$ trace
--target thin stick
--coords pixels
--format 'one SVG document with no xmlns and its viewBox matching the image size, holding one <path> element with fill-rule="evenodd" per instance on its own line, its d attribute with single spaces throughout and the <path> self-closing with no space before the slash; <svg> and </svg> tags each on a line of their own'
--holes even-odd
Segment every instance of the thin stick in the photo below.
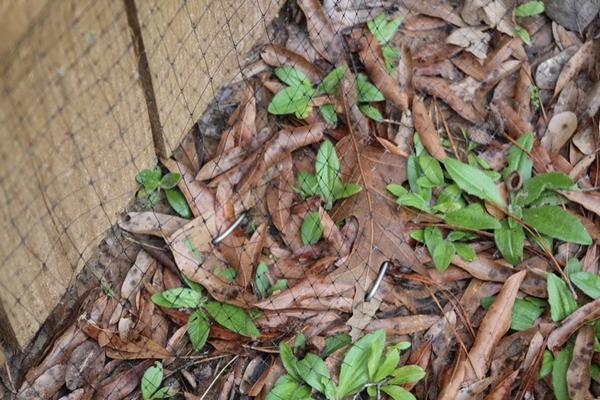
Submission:
<svg viewBox="0 0 600 400">
<path fill-rule="evenodd" d="M 236 355 L 219 371 L 215 377 L 208 386 L 204 393 L 203 394 L 200 398 L 200 400 L 204 400 L 207 395 L 216 382 L 227 368 L 235 361 L 239 358 L 239 355 Z"/>
</svg>

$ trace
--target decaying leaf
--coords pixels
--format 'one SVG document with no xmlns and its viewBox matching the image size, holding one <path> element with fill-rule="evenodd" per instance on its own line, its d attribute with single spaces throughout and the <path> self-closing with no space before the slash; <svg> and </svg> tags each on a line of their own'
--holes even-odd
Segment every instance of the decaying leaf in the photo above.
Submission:
<svg viewBox="0 0 600 400">
<path fill-rule="evenodd" d="M 567 373 L 567 383 L 569 396 L 573 400 L 586 400 L 594 398 L 589 390 L 591 379 L 591 374 L 590 370 L 592 357 L 594 352 L 594 327 L 587 325 L 579 329 L 573 350 L 573 355 Z"/>
<path fill-rule="evenodd" d="M 541 144 L 551 154 L 557 153 L 560 149 L 571 137 L 577 128 L 577 116 L 572 112 L 567 111 L 554 115 L 548 124 L 548 128 L 544 136 L 541 140 Z"/>
<path fill-rule="evenodd" d="M 439 161 L 443 161 L 447 156 L 446 152 L 442 144 L 439 134 L 435 128 L 432 121 L 422 100 L 417 95 L 413 99 L 412 107 L 413 119 L 416 131 L 418 132 L 423 144 L 430 154 Z"/>
</svg>

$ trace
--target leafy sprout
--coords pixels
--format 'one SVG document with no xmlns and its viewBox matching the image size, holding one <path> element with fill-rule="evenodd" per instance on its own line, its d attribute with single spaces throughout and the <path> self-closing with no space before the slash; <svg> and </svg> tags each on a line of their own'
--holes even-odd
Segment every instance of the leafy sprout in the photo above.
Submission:
<svg viewBox="0 0 600 400">
<path fill-rule="evenodd" d="M 138 198 L 144 200 L 146 208 L 153 208 L 160 200 L 160 190 L 164 191 L 167 200 L 171 207 L 181 216 L 188 219 L 192 217 L 191 211 L 184 196 L 176 187 L 181 179 L 180 173 L 168 173 L 163 175 L 159 165 L 152 169 L 144 169 L 137 174 L 136 179 L 143 187 L 138 192 Z"/>
</svg>

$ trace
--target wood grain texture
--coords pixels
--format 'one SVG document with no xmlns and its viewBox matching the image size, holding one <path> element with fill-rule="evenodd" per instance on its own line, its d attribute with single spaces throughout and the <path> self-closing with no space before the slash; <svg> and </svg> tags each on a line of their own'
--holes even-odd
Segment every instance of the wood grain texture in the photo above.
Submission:
<svg viewBox="0 0 600 400">
<path fill-rule="evenodd" d="M 136 59 L 123 1 L 59 0 L 44 8 L 41 16 L 25 30 L 5 30 L 1 52 L 10 49 L 0 65 L 0 224 L 0 310 L 2 334 L 15 345 L 25 347 L 60 299 L 71 280 L 94 250 L 106 231 L 133 197 L 137 186 L 134 179 L 137 172 L 156 163 L 146 104 L 138 76 Z M 2 12 L 2 20 L 10 19 L 12 11 Z M 28 0 L 15 5 L 26 7 Z"/>
<path fill-rule="evenodd" d="M 164 141 L 164 155 L 169 155 L 198 120 L 221 86 L 229 80 L 239 74 L 246 54 L 261 36 L 265 35 L 269 22 L 278 13 L 283 0 L 223 0 L 171 1 L 147 0 L 136 2 L 138 16 L 147 57 Z"/>
</svg>

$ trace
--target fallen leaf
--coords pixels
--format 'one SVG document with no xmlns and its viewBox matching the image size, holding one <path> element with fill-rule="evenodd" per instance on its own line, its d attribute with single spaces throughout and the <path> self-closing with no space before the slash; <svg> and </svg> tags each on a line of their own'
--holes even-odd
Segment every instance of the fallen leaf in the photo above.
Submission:
<svg viewBox="0 0 600 400">
<path fill-rule="evenodd" d="M 555 351 L 564 345 L 571 335 L 587 322 L 592 321 L 600 317 L 600 298 L 599 298 L 582 306 L 575 311 L 562 321 L 561 325 L 551 332 L 548 338 L 548 347 L 551 351 Z"/>
<path fill-rule="evenodd" d="M 558 54 L 540 63 L 536 70 L 535 77 L 535 84 L 541 89 L 554 90 L 561 70 L 566 63 L 578 49 L 575 45 L 564 50 Z"/>
<path fill-rule="evenodd" d="M 438 18 L 442 19 L 454 25 L 461 27 L 465 26 L 464 21 L 459 17 L 457 12 L 446 1 L 442 0 L 425 1 L 417 0 L 403 0 L 401 4 L 405 7 L 414 12 Z"/>
<path fill-rule="evenodd" d="M 65 375 L 65 380 L 67 388 L 72 391 L 80 387 L 91 386 L 96 382 L 101 371 L 105 363 L 105 357 L 104 350 L 99 347 L 95 342 L 88 340 L 77 347 L 73 352 L 67 364 Z"/>
<path fill-rule="evenodd" d="M 513 384 L 520 372 L 521 371 L 517 370 L 508 375 L 508 376 L 498 383 L 495 386 L 489 394 L 484 400 L 501 400 L 505 399 L 509 397 L 511 393 Z"/>
<path fill-rule="evenodd" d="M 554 91 L 554 97 L 556 97 L 562 90 L 567 83 L 573 80 L 582 69 L 592 53 L 592 47 L 594 44 L 594 40 L 589 40 L 580 47 L 575 53 L 566 63 L 558 76 Z"/>
<path fill-rule="evenodd" d="M 551 154 L 556 154 L 571 137 L 577 128 L 577 117 L 574 112 L 566 111 L 561 113 L 560 113 L 553 116 L 548 124 L 548 127 L 541 141 L 542 146 Z"/>
<path fill-rule="evenodd" d="M 139 386 L 141 378 L 147 368 L 151 366 L 154 361 L 150 359 L 148 360 L 144 360 L 134 366 L 123 371 L 102 384 L 97 391 L 94 398 L 100 400 L 120 400 L 125 398 Z"/>
<path fill-rule="evenodd" d="M 596 192 L 587 192 L 569 191 L 565 191 L 561 193 L 566 196 L 569 200 L 579 204 L 588 210 L 600 216 L 600 193 Z"/>
<path fill-rule="evenodd" d="M 600 6 L 599 0 L 545 0 L 545 13 L 553 20 L 570 30 L 581 33 L 597 16 Z"/>
<path fill-rule="evenodd" d="M 567 373 L 566 377 L 569 395 L 572 400 L 589 400 L 595 397 L 589 391 L 591 380 L 591 373 L 590 371 L 592 358 L 594 351 L 594 327 L 587 325 L 580 328 L 577 336 L 573 350 L 573 355 Z"/>
<path fill-rule="evenodd" d="M 158 213 L 154 211 L 147 211 L 145 212 L 132 212 L 128 213 L 126 218 L 118 223 L 119 227 L 133 234 L 146 235 L 151 235 L 161 237 L 167 237 L 180 228 L 190 221 L 189 220 L 173 215 Z"/>
<path fill-rule="evenodd" d="M 50 399 L 58 392 L 65 382 L 66 364 L 57 364 L 44 371 L 40 376 L 30 383 L 27 381 L 23 384 L 17 395 L 17 399 Z"/>
<path fill-rule="evenodd" d="M 314 84 L 318 83 L 322 78 L 322 72 L 317 67 L 302 56 L 294 52 L 288 48 L 283 47 L 276 44 L 270 44 L 265 46 L 261 52 L 262 59 L 269 65 L 275 67 L 286 66 L 290 66 L 304 73 L 311 81 Z"/>
<path fill-rule="evenodd" d="M 425 147 L 430 154 L 439 161 L 442 161 L 448 156 L 442 144 L 438 131 L 436 130 L 424 104 L 421 98 L 417 96 L 413 97 L 412 107 L 413 119 L 415 128 Z"/>
<path fill-rule="evenodd" d="M 121 285 L 121 298 L 128 300 L 135 308 L 135 297 L 140 289 L 143 285 L 143 280 L 150 278 L 152 273 L 157 266 L 158 265 L 155 259 L 150 256 L 146 251 L 140 250 L 133 265 L 131 267 Z"/>
<path fill-rule="evenodd" d="M 367 327 L 367 331 L 374 331 L 380 329 L 384 329 L 387 335 L 400 335 L 411 334 L 428 329 L 435 323 L 440 320 L 440 317 L 436 315 L 414 315 L 410 316 L 403 316 L 377 320 L 374 320 L 369 323 Z"/>
<path fill-rule="evenodd" d="M 488 52 L 488 44 L 491 38 L 490 34 L 483 31 L 484 28 L 468 27 L 465 27 L 454 30 L 446 39 L 446 43 L 458 46 L 463 48 L 480 59 L 485 59 Z"/>
<path fill-rule="evenodd" d="M 340 31 L 336 31 L 333 27 L 330 21 L 318 0 L 298 0 L 298 5 L 302 10 L 306 18 L 308 31 L 311 42 L 316 51 L 325 59 L 335 65 L 341 60 L 344 53 Z"/>
</svg>

